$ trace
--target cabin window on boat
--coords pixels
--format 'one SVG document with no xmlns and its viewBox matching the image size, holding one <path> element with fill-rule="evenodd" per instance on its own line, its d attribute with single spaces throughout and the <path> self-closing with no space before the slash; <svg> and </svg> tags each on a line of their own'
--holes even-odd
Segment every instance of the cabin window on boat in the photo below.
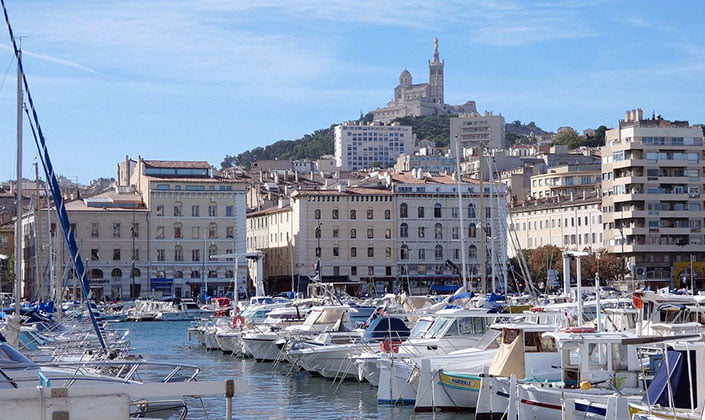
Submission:
<svg viewBox="0 0 705 420">
<path fill-rule="evenodd" d="M 608 370 L 608 360 L 607 343 L 588 343 L 588 351 L 590 366 L 590 370 Z"/>
<path fill-rule="evenodd" d="M 428 330 L 426 337 L 429 338 L 441 337 L 449 324 L 453 323 L 452 319 L 442 317 L 435 320 L 435 321 Z M 455 334 L 449 331 L 447 335 L 457 335 L 457 327 Z"/>
</svg>

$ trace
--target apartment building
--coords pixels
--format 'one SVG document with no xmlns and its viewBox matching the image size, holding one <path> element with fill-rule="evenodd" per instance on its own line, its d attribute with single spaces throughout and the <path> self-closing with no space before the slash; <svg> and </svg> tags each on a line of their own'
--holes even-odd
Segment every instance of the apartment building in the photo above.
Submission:
<svg viewBox="0 0 705 420">
<path fill-rule="evenodd" d="M 303 291 L 297 287 L 300 282 L 298 274 L 308 275 L 310 264 L 303 264 L 293 259 L 295 251 L 294 233 L 298 231 L 299 226 L 293 224 L 292 209 L 291 205 L 271 207 L 265 210 L 254 211 L 247 214 L 247 233 L 246 244 L 248 253 L 261 252 L 263 256 L 262 261 L 262 274 L 266 292 L 289 290 Z M 250 264 L 250 273 L 254 278 L 255 264 Z M 292 287 L 292 279 L 296 282 Z M 293 278 L 295 272 L 297 277 Z"/>
<path fill-rule="evenodd" d="M 547 245 L 554 245 L 566 250 L 580 250 L 589 249 L 596 250 L 602 247 L 603 235 L 603 221 L 601 209 L 601 196 L 593 190 L 590 195 L 557 196 L 514 203 L 509 207 L 507 224 L 510 229 L 510 234 L 515 235 L 521 249 L 532 249 Z M 510 247 L 507 254 L 511 257 L 517 256 L 517 251 L 514 247 Z"/>
<path fill-rule="evenodd" d="M 218 176 L 206 161 L 180 161 L 146 160 L 140 157 L 128 181 L 141 196 L 148 211 L 148 240 L 146 256 L 149 283 L 142 286 L 150 291 L 160 291 L 164 294 L 177 294 L 181 292 L 183 296 L 204 296 L 206 291 L 211 296 L 221 295 L 233 290 L 233 281 L 237 278 L 239 291 L 248 290 L 246 258 L 237 258 L 238 268 L 232 259 L 213 258 L 217 255 L 228 254 L 244 255 L 246 251 L 246 184 Z"/>
<path fill-rule="evenodd" d="M 302 264 L 295 267 L 296 275 L 311 277 L 315 275 L 315 265 L 320 259 L 321 279 L 328 281 L 344 280 L 362 282 L 362 291 L 377 291 L 392 290 L 397 277 L 396 266 L 397 245 L 394 224 L 394 196 L 388 188 L 374 188 L 338 186 L 335 190 L 301 190 L 293 193 L 291 197 L 292 203 L 294 250 L 294 259 Z"/>
<path fill-rule="evenodd" d="M 395 123 L 389 125 L 379 122 L 375 122 L 367 124 L 354 121 L 349 121 L 335 127 L 335 164 L 338 169 L 344 171 L 350 171 L 370 168 L 374 166 L 384 168 L 392 167 L 400 154 L 411 154 L 413 150 L 412 128 Z"/>
<path fill-rule="evenodd" d="M 703 154 L 703 134 L 700 127 L 693 127 L 686 121 L 668 121 L 656 115 L 644 120 L 642 109 L 626 111 L 625 119 L 619 121 L 618 128 L 606 131 L 606 144 L 602 149 L 602 176 L 604 243 L 610 252 L 623 255 L 632 269 L 628 275 L 633 284 L 643 284 L 655 287 L 665 286 L 682 287 L 686 281 L 703 288 L 703 273 L 690 267 L 691 262 L 700 267 L 705 259 L 703 188 L 705 161 Z"/>
<path fill-rule="evenodd" d="M 503 115 L 494 115 L 489 111 L 482 114 L 476 112 L 462 113 L 458 116 L 450 119 L 450 135 L 451 143 L 456 137 L 460 142 L 460 147 L 466 149 L 476 149 L 481 144 L 490 149 L 503 149 L 505 141 L 505 123 Z M 451 146 L 451 153 L 455 155 L 455 149 Z"/>
<path fill-rule="evenodd" d="M 538 199 L 546 197 L 580 195 L 584 192 L 592 194 L 599 189 L 601 177 L 601 168 L 600 164 L 579 165 L 566 165 L 548 168 L 546 173 L 531 176 L 531 197 Z"/>
<path fill-rule="evenodd" d="M 458 184 L 453 175 L 434 175 L 415 171 L 391 174 L 393 188 L 396 198 L 396 216 L 398 236 L 398 273 L 403 281 L 409 281 L 411 291 L 427 292 L 431 286 L 450 283 L 460 284 L 463 264 L 463 252 L 466 266 L 466 273 L 473 287 L 480 287 L 484 260 L 487 285 L 495 290 L 501 287 L 506 276 L 506 190 L 504 185 L 498 182 L 491 184 L 485 183 L 481 193 L 479 182 L 468 178 L 459 185 L 462 193 L 463 208 L 459 209 Z"/>
</svg>

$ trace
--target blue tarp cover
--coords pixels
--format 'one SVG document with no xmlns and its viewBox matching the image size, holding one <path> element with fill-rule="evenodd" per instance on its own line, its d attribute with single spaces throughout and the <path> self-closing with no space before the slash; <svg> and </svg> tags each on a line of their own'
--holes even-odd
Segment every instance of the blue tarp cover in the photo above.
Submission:
<svg viewBox="0 0 705 420">
<path fill-rule="evenodd" d="M 693 394 L 693 400 L 696 405 L 699 401 L 694 385 L 691 387 L 691 378 L 695 378 L 695 351 L 690 356 L 692 366 L 688 366 L 688 356 L 686 351 L 668 350 L 666 357 L 648 388 L 647 392 L 642 401 L 652 405 L 658 404 L 664 407 L 669 407 L 673 406 L 677 408 L 691 409 L 691 391 Z M 669 381 L 673 400 L 673 405 L 670 401 L 668 385 Z"/>
<path fill-rule="evenodd" d="M 432 285 L 431 287 L 431 291 L 446 293 L 450 293 L 454 292 L 461 287 L 459 286 L 461 285 Z"/>
</svg>

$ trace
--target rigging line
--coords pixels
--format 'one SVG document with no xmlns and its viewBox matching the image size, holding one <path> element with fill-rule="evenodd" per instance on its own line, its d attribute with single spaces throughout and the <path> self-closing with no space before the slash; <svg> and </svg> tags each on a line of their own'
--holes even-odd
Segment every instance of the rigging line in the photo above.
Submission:
<svg viewBox="0 0 705 420">
<path fill-rule="evenodd" d="M 2 81 L 0 84 L 0 90 L 1 92 L 3 88 L 7 79 L 9 72 L 15 60 L 15 58 L 14 53 L 9 63 Z"/>
</svg>

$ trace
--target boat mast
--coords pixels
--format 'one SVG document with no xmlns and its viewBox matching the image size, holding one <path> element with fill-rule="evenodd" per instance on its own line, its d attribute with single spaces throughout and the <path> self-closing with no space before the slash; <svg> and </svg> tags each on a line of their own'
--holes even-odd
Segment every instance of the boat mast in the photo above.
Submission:
<svg viewBox="0 0 705 420">
<path fill-rule="evenodd" d="M 14 266 L 15 276 L 15 312 L 18 317 L 20 314 L 20 302 L 22 295 L 21 291 L 22 277 L 22 240 L 23 236 L 22 225 L 23 206 L 22 203 L 22 128 L 23 82 L 21 59 L 22 52 L 19 48 L 16 55 L 17 61 L 17 108 L 16 112 L 17 116 L 17 161 L 16 212 L 15 237 L 15 262 Z"/>
<path fill-rule="evenodd" d="M 464 219 L 463 212 L 464 212 L 461 187 L 461 181 L 462 177 L 460 168 L 459 141 L 458 135 L 456 133 L 455 138 L 456 170 L 456 175 L 458 199 L 458 211 L 460 227 L 459 231 L 460 233 L 460 251 L 462 271 L 462 282 L 464 290 L 468 292 L 467 275 L 467 270 L 465 250 L 464 239 Z"/>
<path fill-rule="evenodd" d="M 484 150 L 483 143 L 479 142 L 478 146 L 479 152 L 479 167 L 478 171 L 479 175 L 479 202 L 480 222 L 480 238 L 481 242 L 479 259 L 480 257 L 481 293 L 487 293 L 487 266 L 486 262 L 487 256 L 486 242 L 487 236 L 486 228 L 484 196 L 484 177 L 483 170 Z"/>
<path fill-rule="evenodd" d="M 37 245 L 35 248 L 35 254 L 37 258 L 37 263 L 38 293 L 39 300 L 42 301 L 46 300 L 45 284 L 44 277 L 43 241 L 40 194 L 39 181 L 38 162 L 35 162 L 35 209 L 34 207 L 35 215 L 35 231 L 36 233 L 35 238 Z"/>
</svg>

